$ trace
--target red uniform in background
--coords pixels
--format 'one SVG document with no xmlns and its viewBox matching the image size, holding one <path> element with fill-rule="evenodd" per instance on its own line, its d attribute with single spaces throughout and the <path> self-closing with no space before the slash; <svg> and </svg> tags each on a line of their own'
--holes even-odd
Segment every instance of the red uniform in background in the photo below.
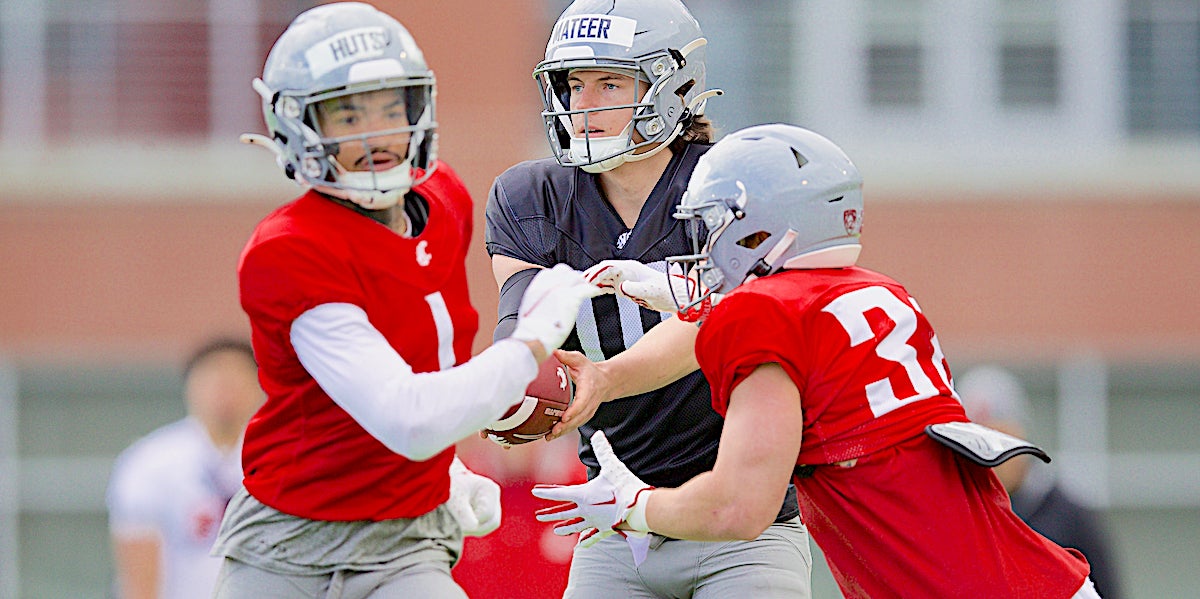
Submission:
<svg viewBox="0 0 1200 599">
<path fill-rule="evenodd" d="M 532 517 L 536 510 L 545 507 L 545 502 L 532 496 L 529 489 L 537 482 L 552 481 L 556 484 L 575 484 L 587 481 L 586 469 L 574 454 L 574 439 L 565 438 L 549 443 L 538 441 L 508 450 L 500 450 L 489 442 L 471 439 L 458 444 L 459 455 L 473 471 L 493 478 L 502 488 L 501 501 L 503 512 L 501 527 L 487 536 L 465 538 L 462 557 L 452 570 L 453 577 L 470 597 L 484 599 L 561 599 L 567 586 L 569 569 L 576 538 L 554 535 L 552 523 L 539 522 Z"/>
<path fill-rule="evenodd" d="M 724 416 L 732 389 L 762 363 L 779 363 L 800 390 L 805 430 L 797 464 L 816 468 L 800 468 L 796 477 L 802 519 L 824 552 L 842 592 L 851 597 L 1069 597 L 1082 586 L 1090 568 L 1080 553 L 1062 548 L 1033 531 L 1012 512 L 1008 496 L 991 470 L 974 464 L 924 435 L 925 424 L 967 420 L 951 388 L 948 368 L 932 328 L 904 287 L 881 274 L 856 268 L 786 271 L 742 284 L 723 299 L 701 327 L 696 346 L 699 364 L 712 384 L 714 408 Z"/>
</svg>

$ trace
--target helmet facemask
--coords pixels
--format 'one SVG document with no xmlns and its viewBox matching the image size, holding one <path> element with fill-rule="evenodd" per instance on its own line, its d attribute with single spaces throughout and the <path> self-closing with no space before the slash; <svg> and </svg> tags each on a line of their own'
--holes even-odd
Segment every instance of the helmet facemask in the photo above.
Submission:
<svg viewBox="0 0 1200 599">
<path fill-rule="evenodd" d="M 604 172 L 629 161 L 644 159 L 657 152 L 659 147 L 637 155 L 638 150 L 656 144 L 666 145 L 682 130 L 684 123 L 677 124 L 676 131 L 666 131 L 667 123 L 660 115 L 657 100 L 674 71 L 666 72 L 668 61 L 656 60 L 660 55 L 646 58 L 632 63 L 617 65 L 585 65 L 572 67 L 542 64 L 534 73 L 541 89 L 544 107 L 543 116 L 554 155 L 562 166 L 579 166 L 590 172 Z M 594 71 L 609 72 L 633 79 L 628 101 L 612 105 L 578 109 L 571 105 L 571 74 L 575 71 Z M 608 111 L 631 111 L 631 119 L 621 132 L 614 136 L 596 137 L 588 134 L 591 116 Z M 656 78 L 648 76 L 646 63 L 657 64 L 662 75 Z M 576 136 L 575 119 L 583 119 L 583 133 Z"/>
<path fill-rule="evenodd" d="M 260 96 L 268 135 L 244 134 L 240 140 L 270 149 L 286 175 L 298 183 L 371 210 L 394 207 L 411 188 L 427 179 L 436 167 L 435 80 L 410 32 L 392 17 L 365 3 L 341 2 L 314 7 L 299 15 L 276 41 L 269 54 L 260 79 L 255 79 L 252 86 Z M 345 121 L 322 128 L 318 110 L 322 103 L 344 98 L 348 104 Z M 403 113 L 393 112 L 389 104 L 371 102 L 387 90 L 394 90 L 397 106 L 403 101 Z M 408 135 L 406 144 L 395 136 Z M 355 164 L 342 164 L 349 158 Z"/>
<path fill-rule="evenodd" d="M 687 192 L 673 217 L 685 222 L 693 247 L 693 254 L 667 257 L 668 272 L 681 273 L 682 277 L 667 277 L 680 312 L 685 313 L 699 309 L 715 293 L 724 292 L 726 285 L 725 276 L 712 257 L 713 247 L 724 232 L 734 221 L 744 217 L 745 191 L 739 184 L 739 194 L 709 198 L 703 201 L 689 200 Z"/>
<path fill-rule="evenodd" d="M 385 81 L 307 95 L 281 94 L 275 105 L 276 119 L 288 122 L 304 141 L 302 151 L 298 153 L 294 176 L 298 181 L 329 195 L 350 201 L 368 209 L 382 209 L 396 205 L 406 192 L 432 175 L 436 136 L 433 109 L 433 80 L 429 79 Z M 336 135 L 323 130 L 319 113 L 328 101 L 386 90 L 400 91 L 396 104 L 402 102 L 407 124 L 391 128 Z M 399 162 L 382 169 L 376 168 L 375 155 L 382 148 L 395 143 L 388 138 L 402 135 L 408 136 L 405 152 L 395 157 Z M 343 150 L 358 145 L 361 158 L 354 164 L 341 164 L 336 157 Z"/>
</svg>

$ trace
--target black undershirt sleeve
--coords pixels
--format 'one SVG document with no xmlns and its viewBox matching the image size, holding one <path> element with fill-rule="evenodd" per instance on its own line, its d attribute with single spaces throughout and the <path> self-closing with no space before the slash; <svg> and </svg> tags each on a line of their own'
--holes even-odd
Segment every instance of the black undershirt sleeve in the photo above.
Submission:
<svg viewBox="0 0 1200 599">
<path fill-rule="evenodd" d="M 493 334 L 493 342 L 508 338 L 515 330 L 521 301 L 525 291 L 533 277 L 542 269 L 538 268 L 530 268 L 516 272 L 502 284 L 498 305 L 498 321 Z"/>
</svg>

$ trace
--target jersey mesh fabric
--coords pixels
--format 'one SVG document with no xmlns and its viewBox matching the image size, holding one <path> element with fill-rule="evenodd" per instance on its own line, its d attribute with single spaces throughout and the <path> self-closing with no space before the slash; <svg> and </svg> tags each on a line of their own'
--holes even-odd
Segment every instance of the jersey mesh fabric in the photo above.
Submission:
<svg viewBox="0 0 1200 599">
<path fill-rule="evenodd" d="M 714 388 L 714 408 L 724 414 L 733 389 L 760 364 L 778 363 L 801 391 L 804 434 L 797 464 L 818 464 L 810 476 L 796 478 L 802 517 L 829 560 L 835 578 L 846 597 L 1069 597 L 1082 585 L 1089 566 L 1079 553 L 1058 547 L 1025 525 L 1011 510 L 1007 495 L 993 473 L 964 459 L 922 434 L 925 424 L 966 419 L 950 387 L 949 372 L 930 325 L 903 287 L 885 276 L 860 268 L 830 270 L 788 271 L 746 283 L 727 295 L 702 324 L 696 356 Z M 833 313 L 850 301 L 870 333 L 856 338 Z M 884 387 L 895 396 L 890 402 L 870 397 L 866 389 Z M 912 351 L 894 352 L 901 344 Z"/>
<path fill-rule="evenodd" d="M 563 168 L 551 159 L 525 162 L 514 166 L 496 178 L 488 200 L 486 238 L 488 252 L 547 267 L 563 262 L 581 271 L 605 259 L 632 259 L 665 269 L 665 257 L 693 251 L 686 227 L 671 217 L 698 159 L 711 146 L 694 143 L 673 158 L 645 204 L 631 232 L 599 190 L 596 176 L 575 168 Z M 654 392 L 603 403 L 591 421 L 581 427 L 580 457 L 593 477 L 599 466 L 587 441 L 595 430 L 604 429 L 617 454 L 648 484 L 672 488 L 713 467 L 722 421 L 711 409 L 709 389 L 698 371 Z M 586 302 L 563 349 L 582 351 L 595 361 L 617 355 L 663 319 L 661 315 L 614 295 L 603 295 Z M 630 231 L 620 248 L 619 237 Z"/>
<path fill-rule="evenodd" d="M 267 400 L 247 428 L 243 458 L 247 489 L 261 502 L 284 513 L 311 519 L 336 521 L 411 518 L 428 512 L 448 498 L 451 448 L 425 462 L 413 462 L 389 451 L 329 398 L 301 365 L 290 342 L 291 323 L 305 311 L 320 304 L 344 302 L 359 306 L 402 358 L 418 373 L 440 370 L 440 347 L 451 343 L 456 363 L 467 361 L 478 325 L 477 314 L 469 303 L 464 260 L 471 233 L 472 208 L 468 192 L 450 168 L 440 163 L 432 178 L 413 190 L 428 202 L 428 223 L 416 238 L 404 238 L 376 222 L 312 192 L 272 213 L 259 224 L 241 256 L 239 275 L 242 306 L 250 317 L 253 343 Z M 449 315 L 453 338 L 439 339 L 438 321 Z"/>
</svg>

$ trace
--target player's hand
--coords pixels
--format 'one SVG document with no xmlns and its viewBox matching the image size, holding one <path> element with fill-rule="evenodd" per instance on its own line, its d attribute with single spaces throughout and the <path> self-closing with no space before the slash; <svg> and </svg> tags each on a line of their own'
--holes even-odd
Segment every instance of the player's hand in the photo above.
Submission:
<svg viewBox="0 0 1200 599">
<path fill-rule="evenodd" d="M 563 503 L 536 511 L 536 519 L 543 522 L 559 522 L 553 529 L 558 536 L 581 533 L 580 546 L 587 547 L 612 534 L 620 534 L 626 537 L 634 554 L 635 563 L 639 564 L 645 558 L 649 540 L 646 535 L 649 531 L 645 518 L 646 504 L 654 489 L 633 474 L 615 454 L 602 431 L 598 431 L 591 437 L 591 444 L 601 467 L 599 475 L 586 483 L 566 486 L 552 485 L 535 485 L 532 490 L 533 496 Z M 617 529 L 623 523 L 628 530 Z"/>
<path fill-rule="evenodd" d="M 555 424 L 550 433 L 545 437 L 548 442 L 572 432 L 591 419 L 601 404 L 612 399 L 610 391 L 612 384 L 605 371 L 580 352 L 561 350 L 555 350 L 555 356 L 568 370 L 575 389 L 573 400 L 563 414 L 559 423 Z"/>
<path fill-rule="evenodd" d="M 686 304 L 688 300 L 688 290 L 696 285 L 695 281 L 683 275 L 678 266 L 674 265 L 669 269 L 670 275 L 634 260 L 605 260 L 584 271 L 584 276 L 590 281 L 610 293 L 614 292 L 626 297 L 641 306 L 654 311 L 672 313 L 676 312 L 679 306 Z"/>
<path fill-rule="evenodd" d="M 565 340 L 574 326 L 581 303 L 587 299 L 603 293 L 601 289 L 586 280 L 581 273 L 562 263 L 550 269 L 544 269 L 532 279 L 522 298 L 516 328 L 511 336 L 517 340 L 541 342 L 547 354 L 560 346 Z"/>
<path fill-rule="evenodd" d="M 458 521 L 465 536 L 483 537 L 499 527 L 501 521 L 500 486 L 490 478 L 471 472 L 456 456 L 449 469 L 451 481 L 450 488 L 450 497 L 446 505 Z"/>
<path fill-rule="evenodd" d="M 615 533 L 625 534 L 616 527 L 625 523 L 632 532 L 649 533 L 646 523 L 646 502 L 655 488 L 642 482 L 613 452 L 604 431 L 596 431 L 592 438 L 592 447 L 600 464 L 600 476 L 579 485 L 533 485 L 533 496 L 563 503 L 539 510 L 536 516 L 540 522 L 560 522 L 554 528 L 554 534 L 573 534 L 594 528 L 602 535 Z M 596 543 L 596 533 L 581 539 L 580 544 L 586 547 Z M 639 512 L 632 523 L 629 518 L 635 509 Z"/>
</svg>

